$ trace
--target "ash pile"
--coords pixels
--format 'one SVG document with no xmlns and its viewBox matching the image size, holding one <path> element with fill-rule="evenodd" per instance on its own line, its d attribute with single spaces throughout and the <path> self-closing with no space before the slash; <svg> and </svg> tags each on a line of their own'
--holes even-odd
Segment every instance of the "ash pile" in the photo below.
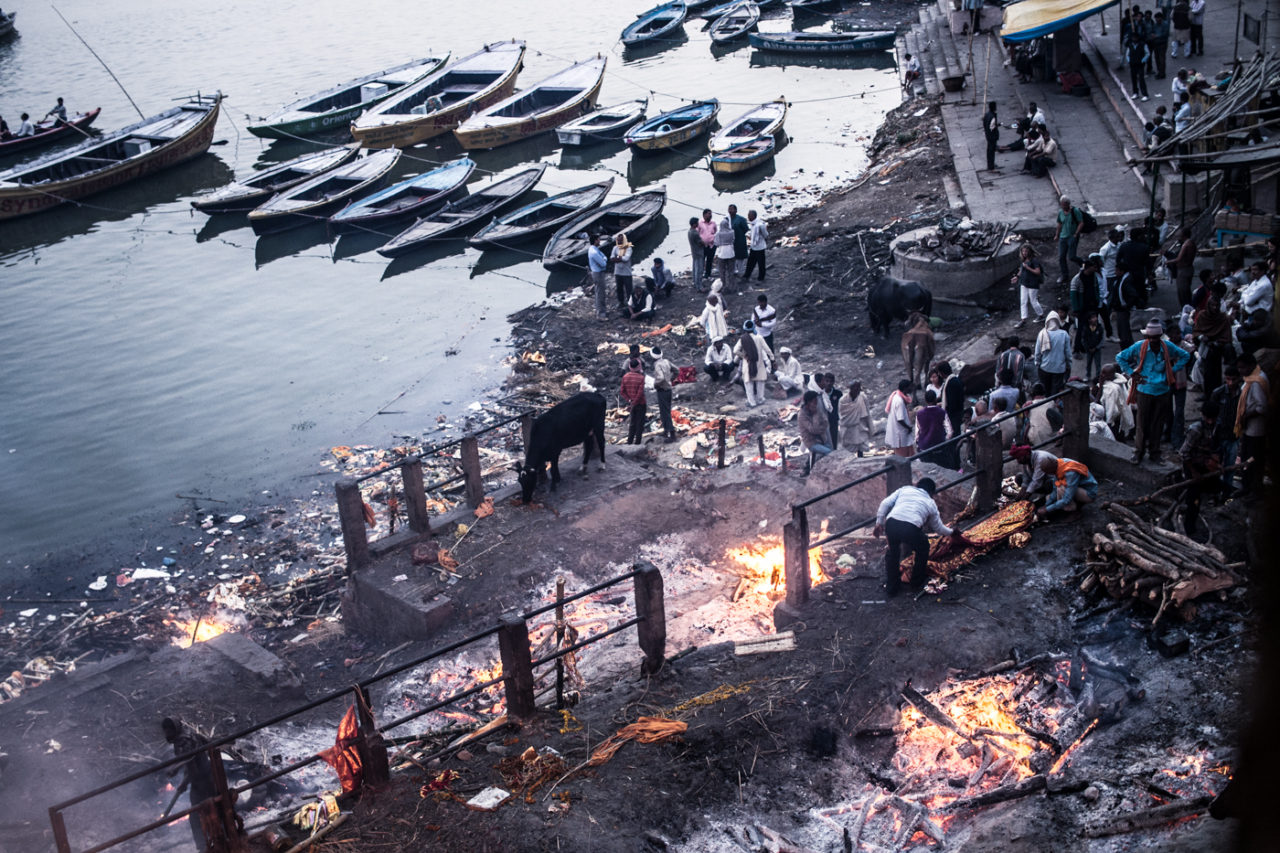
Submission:
<svg viewBox="0 0 1280 853">
<path fill-rule="evenodd" d="M 916 239 L 901 242 L 895 247 L 898 252 L 926 258 L 955 262 L 971 258 L 988 258 L 995 255 L 1003 246 L 1022 241 L 1022 236 L 1011 233 L 1009 224 L 975 222 L 968 218 L 944 216 L 938 226 Z"/>
</svg>

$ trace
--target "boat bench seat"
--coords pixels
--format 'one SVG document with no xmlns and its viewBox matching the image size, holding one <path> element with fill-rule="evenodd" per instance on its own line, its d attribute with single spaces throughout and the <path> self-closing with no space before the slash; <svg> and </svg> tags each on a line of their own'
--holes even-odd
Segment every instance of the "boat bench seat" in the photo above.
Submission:
<svg viewBox="0 0 1280 853">
<path fill-rule="evenodd" d="M 444 95 L 451 93 L 462 94 L 473 94 L 484 89 L 489 84 L 481 83 L 462 83 L 460 82 L 449 86 L 440 93 Z"/>
</svg>

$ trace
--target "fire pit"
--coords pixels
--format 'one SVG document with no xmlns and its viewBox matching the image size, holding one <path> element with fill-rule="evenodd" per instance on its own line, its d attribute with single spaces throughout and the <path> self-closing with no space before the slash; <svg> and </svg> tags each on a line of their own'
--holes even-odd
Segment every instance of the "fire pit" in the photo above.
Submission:
<svg viewBox="0 0 1280 853">
<path fill-rule="evenodd" d="M 1023 241 L 1006 226 L 963 220 L 955 223 L 945 222 L 940 226 L 917 229 L 902 234 L 891 242 L 893 276 L 921 282 L 936 296 L 954 297 L 972 295 L 1008 280 L 1018 266 L 1018 254 Z"/>
</svg>

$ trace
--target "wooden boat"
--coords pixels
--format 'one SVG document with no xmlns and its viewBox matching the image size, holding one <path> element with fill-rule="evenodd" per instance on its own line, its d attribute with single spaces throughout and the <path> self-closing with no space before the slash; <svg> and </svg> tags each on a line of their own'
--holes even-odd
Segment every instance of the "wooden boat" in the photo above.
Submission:
<svg viewBox="0 0 1280 853">
<path fill-rule="evenodd" d="M 283 107 L 275 113 L 248 127 L 249 132 L 263 138 L 287 139 L 346 129 L 357 116 L 409 85 L 439 69 L 449 59 L 449 53 L 441 57 L 424 58 L 353 79 L 334 87 L 298 100 Z"/>
<path fill-rule="evenodd" d="M 787 105 L 785 99 L 780 98 L 755 107 L 730 122 L 712 137 L 709 143 L 709 149 L 713 154 L 730 149 L 743 142 L 763 136 L 772 136 L 782 129 L 787 113 Z"/>
<path fill-rule="evenodd" d="M 710 161 L 711 171 L 718 174 L 731 174 L 745 171 L 765 163 L 775 155 L 777 146 L 776 138 L 771 134 L 742 141 L 729 148 L 713 154 Z"/>
<path fill-rule="evenodd" d="M 689 15 L 693 14 L 714 6 L 722 5 L 725 0 L 686 0 L 685 6 Z"/>
<path fill-rule="evenodd" d="M 354 198 L 378 185 L 394 167 L 402 153 L 397 150 L 368 154 L 297 185 L 274 196 L 249 213 L 248 219 L 255 233 L 259 235 L 273 233 L 324 220 L 333 212 Z"/>
<path fill-rule="evenodd" d="M 670 37 L 683 23 L 687 14 L 687 4 L 682 0 L 675 0 L 655 7 L 643 13 L 632 23 L 623 29 L 621 38 L 624 48 L 637 46 Z"/>
<path fill-rule="evenodd" d="M 628 130 L 625 137 L 626 144 L 640 151 L 656 151 L 668 149 L 685 143 L 708 131 L 717 117 L 720 105 L 716 99 L 684 106 L 664 113 L 637 124 Z"/>
<path fill-rule="evenodd" d="M 601 55 L 569 67 L 463 121 L 454 131 L 456 139 L 466 150 L 489 149 L 519 141 L 556 128 L 571 118 L 591 111 L 595 107 L 607 60 Z"/>
<path fill-rule="evenodd" d="M 532 203 L 503 216 L 498 217 L 478 232 L 468 241 L 474 248 L 500 248 L 528 238 L 555 230 L 577 216 L 600 205 L 612 187 L 614 178 L 605 181 L 569 190 Z"/>
<path fill-rule="evenodd" d="M 250 176 L 192 200 L 191 207 L 208 215 L 250 211 L 274 195 L 348 162 L 358 154 L 358 147 L 349 145 L 307 153 L 254 173 Z"/>
<path fill-rule="evenodd" d="M 0 156 L 5 156 L 58 141 L 60 139 L 72 138 L 78 140 L 84 140 L 89 134 L 81 132 L 93 123 L 101 112 L 99 107 L 91 111 L 74 115 L 65 122 L 56 119 L 48 119 L 34 124 L 36 132 L 32 135 L 23 137 L 13 137 L 0 143 Z"/>
<path fill-rule="evenodd" d="M 16 11 L 5 14 L 0 12 L 0 38 L 3 38 L 15 32 L 15 27 Z"/>
<path fill-rule="evenodd" d="M 131 182 L 205 153 L 211 143 L 223 95 L 219 93 L 212 96 L 194 96 L 184 103 L 137 123 L 0 173 L 0 220 L 31 214 Z"/>
<path fill-rule="evenodd" d="M 422 216 L 437 209 L 452 199 L 465 194 L 466 183 L 475 169 L 475 162 L 468 158 L 462 157 L 432 170 L 401 181 L 358 201 L 353 201 L 330 218 L 331 225 L 339 232 L 360 228 L 376 229 L 388 223 L 411 216 Z"/>
<path fill-rule="evenodd" d="M 760 17 L 760 12 L 758 4 L 747 0 L 739 0 L 733 4 L 722 15 L 715 19 L 710 28 L 710 37 L 713 42 L 718 44 L 730 42 L 746 34 L 756 26 Z"/>
<path fill-rule="evenodd" d="M 798 31 L 778 33 L 750 33 L 749 38 L 751 46 L 763 50 L 795 53 L 835 55 L 879 51 L 892 48 L 896 37 L 896 31 L 863 30 L 843 32 L 806 32 Z"/>
<path fill-rule="evenodd" d="M 528 191 L 540 180 L 547 167 L 544 162 L 507 178 L 495 181 L 419 220 L 376 251 L 385 257 L 392 258 L 400 256 L 484 219 L 515 200 Z"/>
<path fill-rule="evenodd" d="M 351 126 L 352 135 L 364 148 L 408 147 L 452 131 L 465 118 L 475 112 L 485 109 L 512 94 L 526 49 L 524 41 L 489 43 L 482 49 L 406 87 L 355 119 Z"/>
<path fill-rule="evenodd" d="M 613 140 L 621 140 L 627 129 L 644 119 L 648 101 L 644 98 L 597 109 L 556 128 L 558 141 L 563 145 L 584 145 Z"/>
<path fill-rule="evenodd" d="M 543 253 L 543 266 L 549 268 L 578 262 L 585 258 L 589 245 L 588 240 L 604 235 L 614 236 L 624 232 L 633 243 L 650 230 L 663 209 L 666 199 L 665 187 L 635 194 L 611 203 L 577 217 L 560 228 L 547 243 Z"/>
</svg>

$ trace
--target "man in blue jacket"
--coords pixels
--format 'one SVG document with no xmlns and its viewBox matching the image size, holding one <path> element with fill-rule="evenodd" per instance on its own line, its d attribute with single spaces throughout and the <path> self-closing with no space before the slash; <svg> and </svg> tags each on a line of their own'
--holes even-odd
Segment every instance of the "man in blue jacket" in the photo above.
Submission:
<svg viewBox="0 0 1280 853">
<path fill-rule="evenodd" d="M 1159 444 L 1165 422 L 1171 417 L 1175 373 L 1187 366 L 1191 355 L 1179 347 L 1173 346 L 1163 339 L 1163 325 L 1159 319 L 1151 319 L 1144 331 L 1145 339 L 1131 345 L 1116 356 L 1116 361 L 1130 377 L 1130 402 L 1137 406 L 1134 463 L 1141 462 L 1145 452 L 1154 463 L 1161 460 Z"/>
</svg>

